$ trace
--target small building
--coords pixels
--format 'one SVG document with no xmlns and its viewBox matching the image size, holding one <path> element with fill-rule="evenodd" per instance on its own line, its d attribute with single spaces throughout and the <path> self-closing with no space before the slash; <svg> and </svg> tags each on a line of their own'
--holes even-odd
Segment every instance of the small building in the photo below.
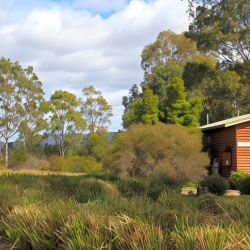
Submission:
<svg viewBox="0 0 250 250">
<path fill-rule="evenodd" d="M 219 168 L 219 172 L 222 176 L 226 177 L 230 176 L 231 171 L 242 171 L 246 172 L 250 175 L 250 114 L 248 114 L 205 125 L 200 128 L 205 135 L 206 140 L 209 145 L 211 158 L 211 165 L 217 165 Z"/>
</svg>

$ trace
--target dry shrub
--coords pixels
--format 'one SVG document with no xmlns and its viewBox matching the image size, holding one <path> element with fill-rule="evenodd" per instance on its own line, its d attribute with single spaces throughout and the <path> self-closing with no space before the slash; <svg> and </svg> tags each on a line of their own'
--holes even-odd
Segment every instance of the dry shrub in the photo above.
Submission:
<svg viewBox="0 0 250 250">
<path fill-rule="evenodd" d="M 126 131 L 119 134 L 113 142 L 109 155 L 106 162 L 106 166 L 116 173 L 119 174 L 133 176 L 144 176 L 160 174 L 164 173 L 170 176 L 177 178 L 193 180 L 198 180 L 206 174 L 205 167 L 209 163 L 207 154 L 202 151 L 201 132 L 197 129 L 188 128 L 178 125 L 169 125 L 161 124 L 153 126 L 145 125 L 133 125 Z"/>
<path fill-rule="evenodd" d="M 34 156 L 29 156 L 29 157 L 26 162 L 20 163 L 16 165 L 16 167 L 21 168 L 29 169 L 44 170 L 49 170 L 50 166 L 49 161 L 44 158 L 38 158 Z"/>
</svg>

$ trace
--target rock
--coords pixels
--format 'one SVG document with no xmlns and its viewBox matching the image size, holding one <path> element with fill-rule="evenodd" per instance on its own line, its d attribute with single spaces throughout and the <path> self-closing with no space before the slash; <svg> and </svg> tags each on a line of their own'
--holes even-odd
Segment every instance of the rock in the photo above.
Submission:
<svg viewBox="0 0 250 250">
<path fill-rule="evenodd" d="M 184 195 L 197 195 L 197 188 L 189 187 L 183 187 L 181 191 L 181 194 Z"/>
<path fill-rule="evenodd" d="M 224 196 L 240 196 L 240 191 L 236 190 L 226 190 L 224 194 Z"/>
</svg>

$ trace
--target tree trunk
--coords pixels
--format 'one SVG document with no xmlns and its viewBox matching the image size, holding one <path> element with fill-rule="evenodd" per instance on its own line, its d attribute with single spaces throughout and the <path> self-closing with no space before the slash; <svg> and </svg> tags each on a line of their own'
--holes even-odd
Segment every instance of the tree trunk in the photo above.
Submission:
<svg viewBox="0 0 250 250">
<path fill-rule="evenodd" d="M 5 139 L 5 167 L 8 168 L 8 139 Z"/>
</svg>

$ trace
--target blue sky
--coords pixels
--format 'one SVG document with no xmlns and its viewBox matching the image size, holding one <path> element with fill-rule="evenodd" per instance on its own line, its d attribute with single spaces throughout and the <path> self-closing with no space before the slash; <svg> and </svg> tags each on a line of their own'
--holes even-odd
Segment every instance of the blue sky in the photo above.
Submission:
<svg viewBox="0 0 250 250">
<path fill-rule="evenodd" d="M 20 62 L 25 66 L 32 65 L 43 83 L 47 99 L 57 89 L 65 89 L 78 95 L 81 89 L 90 84 L 101 90 L 108 101 L 112 105 L 114 114 L 110 131 L 115 131 L 121 127 L 121 118 L 123 110 L 121 99 L 128 91 L 132 84 L 140 84 L 143 78 L 143 73 L 140 66 L 140 57 L 143 47 L 155 40 L 159 32 L 170 29 L 178 33 L 187 29 L 189 21 L 186 13 L 187 7 L 187 2 L 179 0 L 151 0 L 145 1 L 139 0 L 23 0 L 0 0 L 0 34 L 1 38 L 0 55 Z"/>
</svg>

